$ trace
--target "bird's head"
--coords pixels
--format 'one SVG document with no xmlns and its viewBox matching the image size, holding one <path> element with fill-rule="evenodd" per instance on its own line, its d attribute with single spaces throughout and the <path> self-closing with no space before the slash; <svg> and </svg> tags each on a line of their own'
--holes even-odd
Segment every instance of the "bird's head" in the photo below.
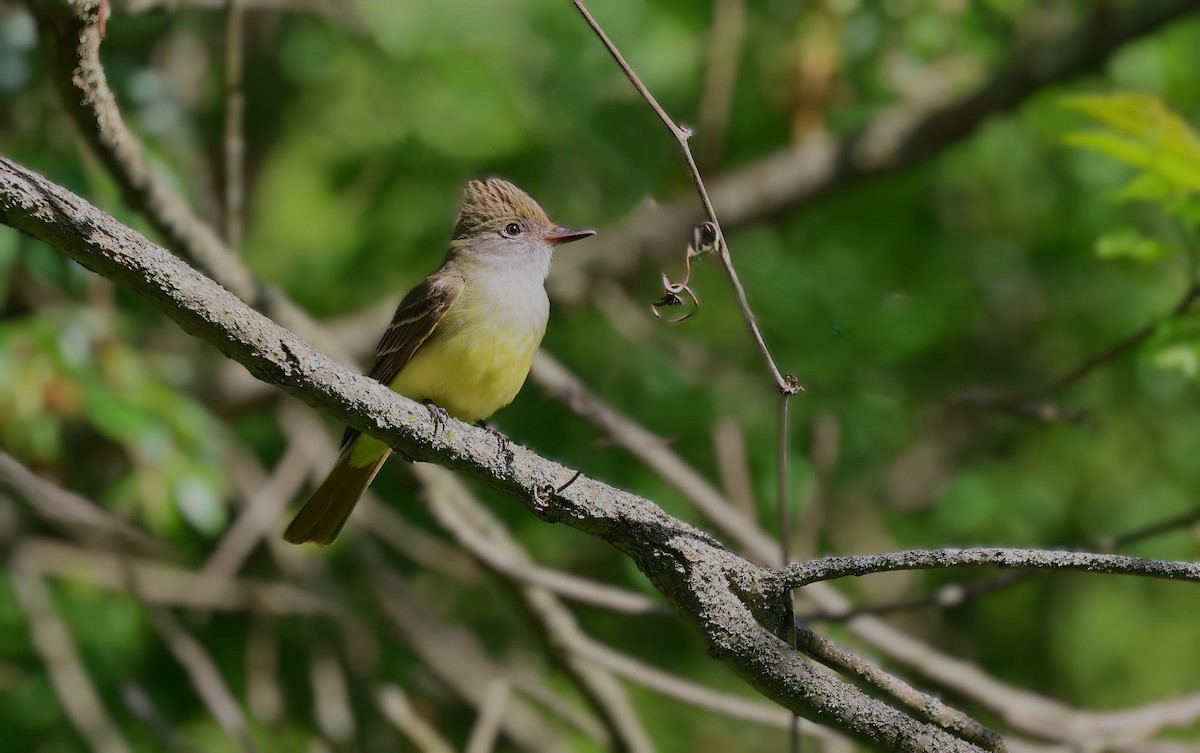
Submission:
<svg viewBox="0 0 1200 753">
<path fill-rule="evenodd" d="M 467 252 L 481 261 L 490 263 L 509 264 L 525 260 L 547 264 L 555 247 L 594 235 L 593 230 L 574 230 L 554 224 L 534 199 L 512 183 L 499 178 L 491 178 L 483 181 L 469 180 L 464 188 L 452 241 L 452 249 L 457 248 L 459 253 Z"/>
</svg>

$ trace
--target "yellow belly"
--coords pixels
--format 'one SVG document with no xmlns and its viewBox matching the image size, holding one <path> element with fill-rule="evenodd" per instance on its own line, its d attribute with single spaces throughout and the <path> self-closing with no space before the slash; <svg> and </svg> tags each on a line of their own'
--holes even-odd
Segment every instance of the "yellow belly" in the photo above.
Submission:
<svg viewBox="0 0 1200 753">
<path fill-rule="evenodd" d="M 435 336 L 422 346 L 390 385 L 392 389 L 414 400 L 431 400 L 455 417 L 466 422 L 474 422 L 487 417 L 513 400 L 521 388 L 527 376 L 544 328 L 535 331 L 509 332 L 492 331 L 450 332 L 439 338 Z"/>
<path fill-rule="evenodd" d="M 513 400 L 521 388 L 529 372 L 533 357 L 545 333 L 545 318 L 525 319 L 519 325 L 497 316 L 478 316 L 454 317 L 461 311 L 452 311 L 389 385 L 391 389 L 415 401 L 431 400 L 456 418 L 471 423 L 484 419 Z M 378 458 L 387 449 L 383 442 L 361 435 L 352 451 L 352 465 L 362 467 Z"/>
</svg>

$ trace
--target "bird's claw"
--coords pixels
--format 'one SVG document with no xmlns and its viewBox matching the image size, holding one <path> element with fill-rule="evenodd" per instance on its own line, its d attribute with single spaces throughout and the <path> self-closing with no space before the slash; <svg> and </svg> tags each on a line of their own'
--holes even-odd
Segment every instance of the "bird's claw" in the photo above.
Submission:
<svg viewBox="0 0 1200 753">
<path fill-rule="evenodd" d="M 489 424 L 482 419 L 476 422 L 476 426 L 485 430 L 491 434 L 497 441 L 499 450 L 503 452 L 508 450 L 510 443 L 510 439 L 503 433 Z"/>
<path fill-rule="evenodd" d="M 432 400 L 426 399 L 421 402 L 428 411 L 435 427 L 435 434 L 440 432 L 444 427 L 446 421 L 449 417 L 448 412 L 444 409 L 437 405 Z"/>
</svg>

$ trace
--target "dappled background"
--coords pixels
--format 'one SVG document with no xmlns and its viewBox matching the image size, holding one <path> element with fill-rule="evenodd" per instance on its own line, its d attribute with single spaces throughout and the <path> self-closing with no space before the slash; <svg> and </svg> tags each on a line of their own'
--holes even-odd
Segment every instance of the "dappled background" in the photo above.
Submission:
<svg viewBox="0 0 1200 753">
<path fill-rule="evenodd" d="M 1149 557 L 1198 560 L 1200 465 L 1200 321 L 1189 310 L 1200 248 L 1200 140 L 1199 19 L 1184 17 L 1087 59 L 1074 77 L 1055 62 L 1104 32 L 1103 22 L 1171 3 L 1023 2 L 1019 0 L 826 0 L 806 3 L 665 0 L 596 5 L 591 9 L 668 111 L 697 132 L 692 141 L 737 266 L 777 362 L 807 388 L 792 400 L 790 478 L 796 556 L 962 545 L 1104 548 L 1163 520 L 1176 523 L 1118 550 Z M 422 619 L 486 652 L 543 719 L 535 744 L 505 735 L 498 749 L 605 749 L 604 732 L 530 608 L 461 548 L 418 499 L 435 492 L 394 459 L 372 487 L 377 499 L 328 550 L 282 544 L 283 504 L 298 504 L 332 463 L 339 427 L 261 384 L 139 300 L 6 227 L 0 245 L 0 541 L 26 575 L 0 581 L 0 748 L 7 750 L 397 750 L 395 696 L 459 750 L 491 697 L 460 689 L 387 603 L 379 578 Z M 562 225 L 596 227 L 598 238 L 560 250 L 549 284 L 554 310 L 543 348 L 612 408 L 640 423 L 775 536 L 777 396 L 715 259 L 698 260 L 691 282 L 702 306 L 675 326 L 652 315 L 664 272 L 677 277 L 699 204 L 678 148 L 568 2 L 244 2 L 244 200 L 228 200 L 227 18 L 220 2 L 123 2 L 110 18 L 101 56 L 125 117 L 161 174 L 228 238 L 257 275 L 325 322 L 344 355 L 364 364 L 398 297 L 439 263 L 464 179 L 498 173 L 526 188 Z M 1200 592 L 1186 584 L 1081 574 L 995 580 L 995 572 L 896 573 L 838 585 L 861 606 L 917 602 L 886 614 L 891 624 L 1009 684 L 1085 709 L 1114 710 L 1198 693 Z M 162 241 L 86 146 L 55 88 L 32 15 L 20 4 L 0 3 L 0 151 Z M 710 528 L 680 489 L 553 390 L 533 382 L 493 420 L 517 444 L 656 501 L 672 514 Z M 203 567 L 253 583 L 292 587 L 274 601 L 248 586 L 165 580 L 157 597 L 132 593 L 109 549 L 38 515 L 29 500 L 47 492 L 6 464 L 11 461 L 145 529 L 170 551 L 122 549 L 191 574 Z M 758 698 L 667 613 L 569 606 L 590 638 L 675 676 L 754 701 Z M 782 750 L 780 716 L 727 718 L 623 678 L 648 734 L 661 751 Z M 537 563 L 657 597 L 631 562 L 601 541 L 536 519 L 510 498 L 470 487 Z M 62 625 L 122 747 L 104 747 L 72 718 L 43 640 Z M 990 723 L 1007 717 L 1003 697 L 942 686 L 801 600 L 797 608 L 820 629 Z M 203 653 L 248 731 L 226 722 L 179 645 Z M 965 100 L 1014 65 L 1059 74 L 1029 78 L 1013 101 Z M 272 515 L 236 554 L 221 558 L 236 519 L 264 498 Z M 953 582 L 981 592 L 943 607 L 921 600 Z M 974 116 L 922 129 L 946 105 Z M 1200 712 L 1166 734 L 1196 741 Z M 542 712 L 548 699 L 563 698 L 570 709 Z M 1128 349 L 1102 355 L 1139 331 Z"/>
</svg>

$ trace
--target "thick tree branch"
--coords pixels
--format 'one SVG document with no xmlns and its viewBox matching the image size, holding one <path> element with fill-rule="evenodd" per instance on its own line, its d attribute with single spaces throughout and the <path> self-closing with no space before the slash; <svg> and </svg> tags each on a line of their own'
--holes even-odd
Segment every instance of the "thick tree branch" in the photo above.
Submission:
<svg viewBox="0 0 1200 753">
<path fill-rule="evenodd" d="M 783 632 L 778 602 L 763 592 L 768 572 L 736 556 L 707 534 L 667 515 L 651 502 L 582 476 L 562 491 L 555 490 L 573 474 L 567 469 L 515 445 L 501 452 L 488 432 L 452 420 L 438 433 L 425 409 L 378 383 L 343 368 L 183 262 L 68 191 L 6 159 L 0 157 L 0 221 L 45 242 L 149 301 L 190 333 L 213 344 L 260 379 L 285 390 L 329 416 L 377 438 L 416 460 L 434 461 L 469 474 L 489 486 L 517 498 L 544 521 L 564 523 L 604 539 L 629 555 L 684 619 L 703 634 L 711 654 L 732 668 L 756 689 L 792 711 L 865 740 L 905 751 L 978 750 L 943 730 L 918 721 L 813 668 L 761 623 Z"/>
</svg>

